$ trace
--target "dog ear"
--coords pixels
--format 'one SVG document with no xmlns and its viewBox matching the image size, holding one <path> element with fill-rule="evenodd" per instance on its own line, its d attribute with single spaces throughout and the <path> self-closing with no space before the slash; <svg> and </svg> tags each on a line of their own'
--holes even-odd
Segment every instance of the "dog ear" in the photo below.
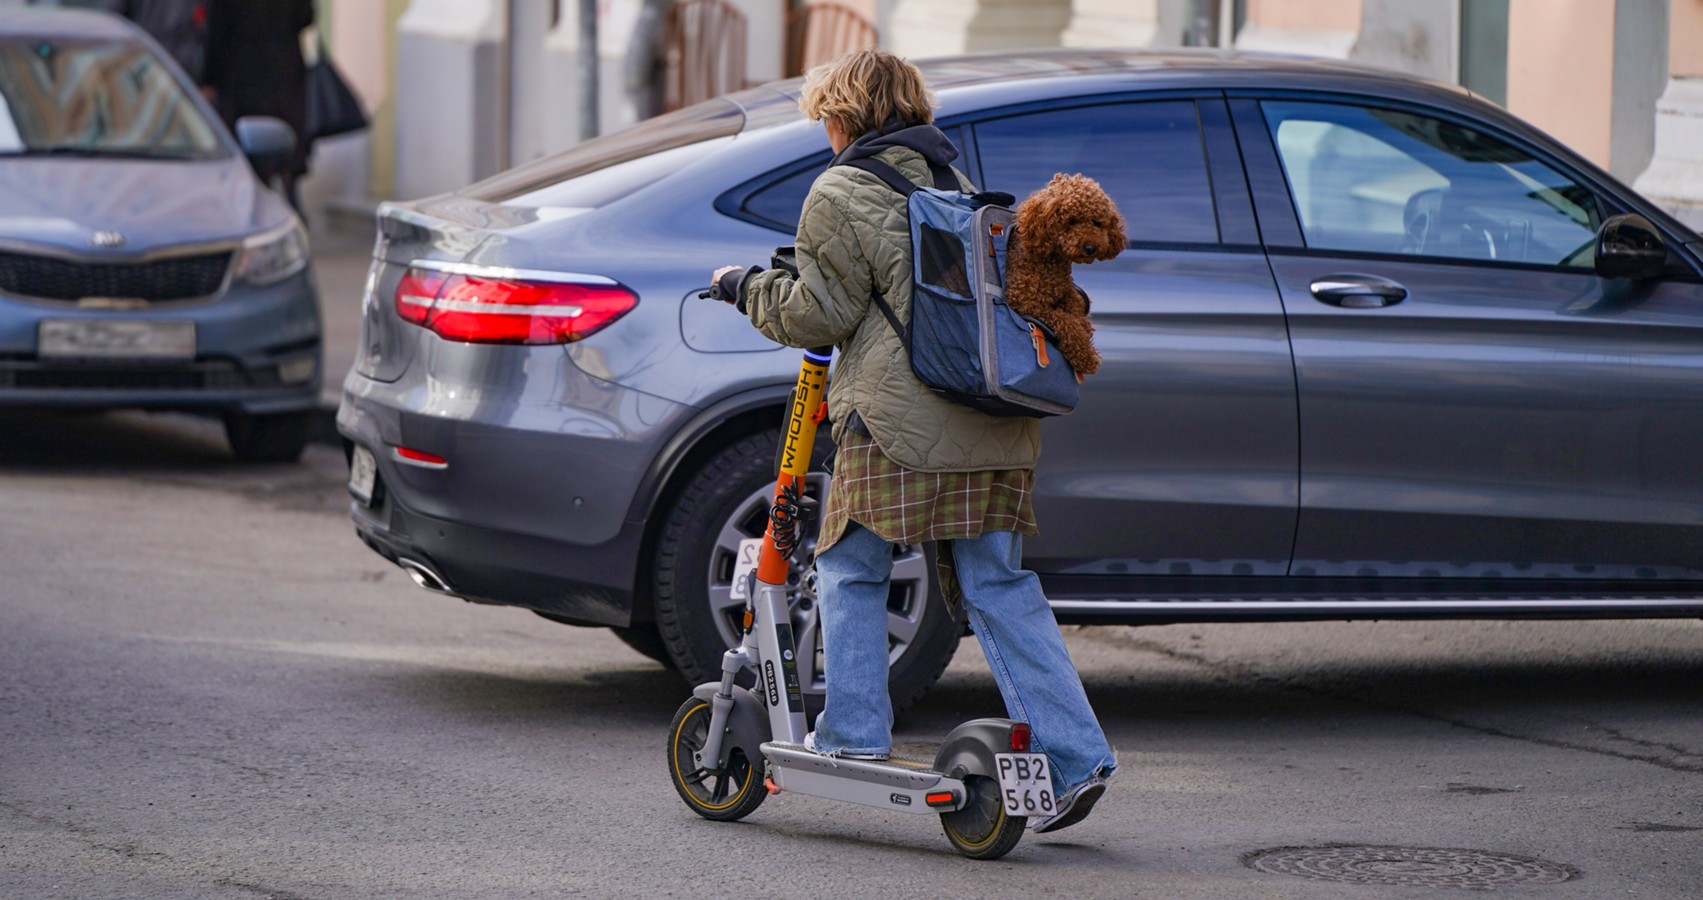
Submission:
<svg viewBox="0 0 1703 900">
<path fill-rule="evenodd" d="M 1050 185 L 1030 195 L 1016 210 L 1016 228 L 1032 241 L 1039 242 L 1045 241 L 1046 225 L 1053 220 L 1053 209 L 1057 202 Z"/>
<path fill-rule="evenodd" d="M 1123 252 L 1127 246 L 1126 226 L 1122 217 L 1114 212 L 1114 221 L 1109 224 L 1108 229 L 1112 237 L 1112 242 L 1109 248 L 1109 254 L 1106 258 L 1110 259 Z"/>
<path fill-rule="evenodd" d="M 1124 251 L 1127 246 L 1126 221 L 1109 195 L 1102 189 L 1097 190 L 1099 201 L 1103 206 L 1110 220 L 1106 222 L 1107 228 L 1114 239 L 1109 247 L 1110 254 L 1105 258 L 1109 259 Z"/>
</svg>

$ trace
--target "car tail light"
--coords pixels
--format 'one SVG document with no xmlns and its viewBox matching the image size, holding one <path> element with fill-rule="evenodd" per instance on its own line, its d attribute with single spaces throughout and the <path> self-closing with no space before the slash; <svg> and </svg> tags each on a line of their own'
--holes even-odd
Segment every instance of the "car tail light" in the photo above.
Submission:
<svg viewBox="0 0 1703 900">
<path fill-rule="evenodd" d="M 449 277 L 447 273 L 417 268 L 409 268 L 398 284 L 395 294 L 396 313 L 407 322 L 424 325 L 434 301 Z"/>
<path fill-rule="evenodd" d="M 475 343 L 520 344 L 558 344 L 581 340 L 605 327 L 637 306 L 638 297 L 610 280 L 592 277 L 559 281 L 465 273 L 449 273 L 415 267 L 408 270 L 398 284 L 395 296 L 396 311 L 402 319 L 421 325 L 447 339 Z"/>
</svg>

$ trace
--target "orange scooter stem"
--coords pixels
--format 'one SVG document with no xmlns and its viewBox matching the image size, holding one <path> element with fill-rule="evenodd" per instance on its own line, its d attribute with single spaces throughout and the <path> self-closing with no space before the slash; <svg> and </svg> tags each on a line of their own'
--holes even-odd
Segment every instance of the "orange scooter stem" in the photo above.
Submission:
<svg viewBox="0 0 1703 900">
<path fill-rule="evenodd" d="M 789 498 L 804 496 L 806 476 L 809 470 L 818 427 L 827 417 L 825 394 L 832 348 L 816 348 L 805 351 L 789 409 L 779 460 L 779 469 L 774 496 L 777 505 L 787 504 Z M 779 586 L 787 584 L 789 560 L 796 537 L 796 522 L 790 534 L 777 534 L 777 518 L 772 513 L 759 556 L 755 578 L 763 584 Z"/>
</svg>

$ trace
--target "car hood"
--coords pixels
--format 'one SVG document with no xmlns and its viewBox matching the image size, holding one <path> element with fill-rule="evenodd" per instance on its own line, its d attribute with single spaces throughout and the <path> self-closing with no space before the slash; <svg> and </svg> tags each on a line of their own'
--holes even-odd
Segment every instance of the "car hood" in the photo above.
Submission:
<svg viewBox="0 0 1703 900">
<path fill-rule="evenodd" d="M 30 158 L 0 161 L 0 241 L 53 247 L 82 254 L 99 253 L 128 256 L 177 245 L 229 241 L 288 221 L 288 207 L 275 194 L 262 188 L 244 158 L 235 155 L 231 159 L 187 161 L 61 159 Z M 96 233 L 108 233 L 97 244 Z M 109 234 L 123 235 L 120 242 Z"/>
</svg>

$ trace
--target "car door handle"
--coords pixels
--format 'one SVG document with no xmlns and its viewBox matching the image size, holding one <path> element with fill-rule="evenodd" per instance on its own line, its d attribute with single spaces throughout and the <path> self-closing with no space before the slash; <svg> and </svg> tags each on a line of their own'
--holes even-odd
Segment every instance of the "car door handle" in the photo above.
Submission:
<svg viewBox="0 0 1703 900">
<path fill-rule="evenodd" d="M 1310 289 L 1314 297 L 1322 302 L 1340 307 L 1357 309 L 1380 308 L 1401 302 L 1407 295 L 1406 289 L 1398 283 L 1375 276 L 1351 274 L 1325 275 L 1311 282 Z"/>
</svg>

